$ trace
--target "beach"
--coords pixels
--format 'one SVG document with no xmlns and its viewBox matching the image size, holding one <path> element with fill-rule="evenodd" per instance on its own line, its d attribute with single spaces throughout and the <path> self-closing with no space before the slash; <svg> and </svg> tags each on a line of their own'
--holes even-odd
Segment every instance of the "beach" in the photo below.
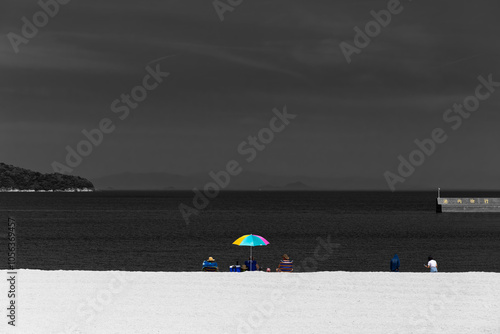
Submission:
<svg viewBox="0 0 500 334">
<path fill-rule="evenodd" d="M 15 328 L 8 324 L 7 310 L 8 272 L 3 269 L 1 281 L 3 320 L 0 326 L 1 333 L 244 333 L 500 333 L 500 274 L 480 272 L 452 273 L 332 272 L 290 273 L 246 272 L 242 273 L 87 271 L 62 271 L 18 270 L 16 275 Z"/>
</svg>

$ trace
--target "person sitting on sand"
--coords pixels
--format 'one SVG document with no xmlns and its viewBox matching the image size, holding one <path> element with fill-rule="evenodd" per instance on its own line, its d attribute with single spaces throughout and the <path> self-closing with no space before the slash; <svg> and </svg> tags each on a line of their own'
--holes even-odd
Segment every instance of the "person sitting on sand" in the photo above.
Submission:
<svg viewBox="0 0 500 334">
<path fill-rule="evenodd" d="M 434 257 L 430 256 L 428 258 L 428 263 L 426 266 L 424 263 L 424 265 L 426 268 L 430 268 L 430 272 L 438 272 L 438 267 L 437 262 L 432 258 Z"/>
<path fill-rule="evenodd" d="M 218 271 L 218 267 L 217 263 L 214 259 L 213 257 L 209 257 L 207 261 L 206 259 L 203 263 L 202 270 L 203 271 L 215 272 Z"/>
<path fill-rule="evenodd" d="M 254 257 L 252 257 L 248 259 L 250 260 L 245 261 L 245 265 L 249 268 L 249 271 L 255 271 L 259 270 L 259 264 L 258 266 L 257 262 Z"/>
<path fill-rule="evenodd" d="M 293 270 L 293 260 L 290 260 L 289 256 L 286 254 L 284 254 L 277 269 L 275 270 L 278 272 L 292 272 Z"/>
<path fill-rule="evenodd" d="M 248 270 L 248 268 L 244 263 L 241 267 L 241 272 L 249 271 Z"/>
</svg>

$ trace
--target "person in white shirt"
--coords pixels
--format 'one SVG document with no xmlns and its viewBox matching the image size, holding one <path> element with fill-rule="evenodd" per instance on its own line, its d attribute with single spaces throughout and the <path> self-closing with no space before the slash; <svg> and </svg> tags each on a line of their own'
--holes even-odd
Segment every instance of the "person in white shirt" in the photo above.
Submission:
<svg viewBox="0 0 500 334">
<path fill-rule="evenodd" d="M 438 266 L 436 261 L 430 256 L 428 258 L 428 264 L 423 266 L 427 267 L 425 268 L 430 268 L 430 272 L 438 272 Z"/>
</svg>

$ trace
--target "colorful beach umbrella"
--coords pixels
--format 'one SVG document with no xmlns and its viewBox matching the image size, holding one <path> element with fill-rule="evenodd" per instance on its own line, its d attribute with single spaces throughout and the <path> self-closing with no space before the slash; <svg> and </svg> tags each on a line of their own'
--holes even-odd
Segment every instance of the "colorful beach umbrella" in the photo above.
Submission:
<svg viewBox="0 0 500 334">
<path fill-rule="evenodd" d="M 259 246 L 265 246 L 269 244 L 269 242 L 263 237 L 258 235 L 248 234 L 249 235 L 244 235 L 239 238 L 232 243 L 239 246 L 250 246 L 250 260 L 252 257 L 252 247 Z"/>
</svg>

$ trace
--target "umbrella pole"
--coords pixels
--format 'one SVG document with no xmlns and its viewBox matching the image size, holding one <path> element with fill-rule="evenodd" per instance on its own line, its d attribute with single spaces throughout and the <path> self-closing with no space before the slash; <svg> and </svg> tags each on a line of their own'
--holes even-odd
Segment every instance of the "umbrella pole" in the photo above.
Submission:
<svg viewBox="0 0 500 334">
<path fill-rule="evenodd" d="M 250 250 L 251 250 L 250 253 L 250 271 L 253 271 L 251 270 L 252 266 L 252 248 L 253 248 L 251 245 Z"/>
</svg>

